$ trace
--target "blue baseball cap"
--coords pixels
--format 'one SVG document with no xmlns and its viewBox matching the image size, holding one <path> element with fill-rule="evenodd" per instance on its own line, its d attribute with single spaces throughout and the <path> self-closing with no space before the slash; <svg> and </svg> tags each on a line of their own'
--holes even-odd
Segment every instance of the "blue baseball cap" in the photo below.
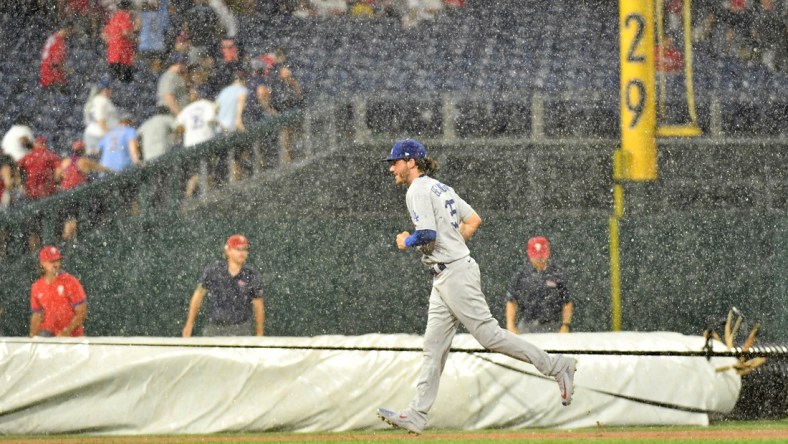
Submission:
<svg viewBox="0 0 788 444">
<path fill-rule="evenodd" d="M 178 64 L 187 64 L 188 61 L 186 56 L 185 55 L 178 52 L 173 52 L 170 57 L 170 63 L 171 65 Z"/>
<path fill-rule="evenodd" d="M 111 81 L 109 77 L 107 76 L 102 76 L 96 83 L 96 87 L 100 90 L 105 89 L 109 89 L 111 85 Z"/>
<path fill-rule="evenodd" d="M 414 139 L 405 139 L 396 141 L 393 146 L 390 155 L 383 161 L 392 161 L 402 159 L 419 159 L 426 158 L 427 155 L 425 147 L 421 143 Z"/>
</svg>

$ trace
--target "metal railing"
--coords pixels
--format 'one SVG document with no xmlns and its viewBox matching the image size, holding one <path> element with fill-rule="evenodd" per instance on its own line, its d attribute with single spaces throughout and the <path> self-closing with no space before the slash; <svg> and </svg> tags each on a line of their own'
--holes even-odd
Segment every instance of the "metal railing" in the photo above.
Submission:
<svg viewBox="0 0 788 444">
<path fill-rule="evenodd" d="M 452 144 L 457 142 L 520 145 L 524 143 L 569 146 L 592 141 L 617 144 L 617 109 L 609 94 L 592 91 L 576 91 L 557 94 L 529 91 L 472 92 L 465 91 L 423 94 L 374 94 L 343 97 L 321 97 L 308 109 L 282 116 L 240 133 L 222 136 L 195 147 L 173 151 L 139 168 L 134 168 L 103 178 L 92 183 L 0 214 L 0 256 L 15 256 L 30 250 L 29 239 L 31 234 L 37 234 L 41 244 L 58 241 L 60 228 L 66 218 L 76 218 L 79 229 L 90 229 L 129 218 L 155 217 L 158 213 L 178 211 L 205 197 L 208 192 L 239 181 L 258 178 L 267 171 L 279 167 L 285 157 L 278 132 L 286 125 L 297 125 L 300 135 L 293 149 L 294 160 L 307 159 L 346 144 L 387 143 L 398 137 L 418 137 L 431 145 Z M 700 100 L 707 115 L 703 120 L 707 127 L 704 137 L 691 143 L 742 140 L 752 143 L 786 142 L 788 128 L 760 136 L 725 133 L 726 106 L 777 103 L 788 109 L 786 102 L 765 102 L 746 97 L 718 92 L 709 94 Z M 196 194 L 188 197 L 184 191 L 189 180 L 197 180 Z M 771 115 L 777 123 L 785 121 L 782 117 Z"/>
<path fill-rule="evenodd" d="M 330 105 L 304 111 L 296 111 L 288 113 L 254 127 L 245 132 L 218 136 L 211 140 L 193 147 L 176 149 L 146 164 L 93 180 L 89 184 L 73 189 L 59 192 L 52 196 L 0 212 L 0 258 L 13 258 L 30 252 L 41 245 L 59 242 L 61 229 L 67 219 L 75 219 L 79 231 L 96 229 L 132 218 L 144 220 L 165 213 L 179 211 L 189 203 L 197 201 L 228 184 L 255 179 L 286 163 L 284 148 L 280 139 L 280 130 L 293 125 L 299 135 L 291 148 L 292 162 L 301 161 L 338 145 L 333 109 Z M 186 194 L 189 180 L 198 182 L 193 195 Z"/>
<path fill-rule="evenodd" d="M 457 140 L 512 140 L 532 142 L 607 140 L 616 142 L 619 137 L 619 104 L 616 92 L 596 90 L 576 90 L 551 93 L 533 90 L 513 90 L 509 91 L 435 91 L 409 94 L 381 92 L 339 96 L 321 97 L 319 101 L 333 104 L 337 112 L 336 124 L 345 130 L 354 141 L 363 143 L 380 141 L 405 136 L 417 136 L 442 142 L 451 142 Z M 743 140 L 747 139 L 784 140 L 788 137 L 788 128 L 784 123 L 788 116 L 788 99 L 771 94 L 761 95 L 744 94 L 725 91 L 703 91 L 696 99 L 703 137 L 721 140 Z M 680 112 L 685 103 L 678 102 L 668 105 Z"/>
</svg>

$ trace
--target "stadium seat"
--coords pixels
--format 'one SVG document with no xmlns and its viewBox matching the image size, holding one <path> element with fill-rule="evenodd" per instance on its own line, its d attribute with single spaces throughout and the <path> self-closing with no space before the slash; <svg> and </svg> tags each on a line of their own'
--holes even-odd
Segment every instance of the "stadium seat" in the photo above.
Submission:
<svg viewBox="0 0 788 444">
<path fill-rule="evenodd" d="M 580 3 L 552 2 L 537 6 L 512 0 L 502 0 L 494 3 L 468 2 L 464 8 L 444 14 L 404 30 L 397 18 L 360 19 L 351 17 L 300 18 L 282 14 L 239 16 L 246 51 L 253 56 L 285 45 L 290 51 L 290 62 L 298 79 L 309 94 L 335 97 L 357 93 L 457 91 L 536 90 L 552 94 L 566 91 L 591 89 L 618 97 L 618 10 L 615 3 L 601 1 Z M 15 17 L 0 17 L 3 40 L 1 44 L 8 55 L 0 64 L 0 94 L 8 99 L 0 113 L 0 122 L 10 122 L 19 112 L 36 108 L 28 93 L 37 89 L 38 61 L 36 55 L 54 26 L 38 19 L 20 25 Z M 699 42 L 695 52 L 695 89 L 702 95 L 715 90 L 731 93 L 747 90 L 754 96 L 773 96 L 788 83 L 788 75 L 771 72 L 756 64 L 717 54 L 709 43 Z M 99 39 L 82 36 L 69 40 L 70 63 L 75 72 L 75 96 L 49 105 L 50 110 L 44 113 L 66 126 L 63 131 L 81 131 L 81 108 L 86 98 L 89 85 L 107 72 L 104 44 Z M 150 114 L 155 104 L 155 91 L 157 78 L 140 65 L 131 85 L 118 85 L 114 100 L 117 105 L 134 113 Z"/>
</svg>

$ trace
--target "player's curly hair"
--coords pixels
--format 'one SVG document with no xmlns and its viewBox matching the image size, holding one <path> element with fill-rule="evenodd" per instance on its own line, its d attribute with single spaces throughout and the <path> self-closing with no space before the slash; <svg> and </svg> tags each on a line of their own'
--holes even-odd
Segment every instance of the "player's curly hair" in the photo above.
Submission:
<svg viewBox="0 0 788 444">
<path fill-rule="evenodd" d="M 439 170 L 439 164 L 433 159 L 428 157 L 424 158 L 414 159 L 414 160 L 418 169 L 426 175 L 431 176 Z"/>
</svg>

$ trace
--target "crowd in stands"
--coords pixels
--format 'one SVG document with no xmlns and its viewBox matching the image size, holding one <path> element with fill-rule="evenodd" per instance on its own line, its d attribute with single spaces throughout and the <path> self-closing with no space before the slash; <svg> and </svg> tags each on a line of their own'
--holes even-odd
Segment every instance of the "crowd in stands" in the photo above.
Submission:
<svg viewBox="0 0 788 444">
<path fill-rule="evenodd" d="M 304 104 L 303 92 L 287 64 L 287 52 L 283 47 L 252 55 L 246 51 L 239 36 L 240 26 L 236 14 L 253 15 L 258 11 L 254 2 L 232 2 L 232 9 L 222 0 L 28 0 L 13 14 L 40 21 L 38 29 L 53 29 L 42 47 L 38 77 L 38 91 L 26 93 L 49 104 L 78 101 L 89 87 L 83 110 L 84 132 L 66 139 L 54 133 L 55 144 L 33 130 L 31 110 L 19 114 L 3 139 L 2 176 L 0 209 L 8 209 L 55 194 L 68 168 L 61 168 L 60 159 L 85 175 L 84 183 L 104 175 L 148 162 L 180 146 L 189 147 L 208 140 L 218 134 L 245 130 L 247 126 Z M 294 3 L 281 2 L 276 6 L 280 13 L 300 17 L 352 15 L 358 17 L 398 17 L 406 29 L 421 21 L 433 19 L 444 7 L 443 0 L 375 1 L 316 0 Z M 104 70 L 99 78 L 87 84 L 82 73 L 71 66 L 69 50 L 72 41 L 101 42 L 105 56 Z M 130 110 L 113 102 L 116 91 L 123 90 L 128 95 L 146 95 L 138 90 L 156 78 L 155 108 L 134 102 Z M 285 162 L 290 161 L 295 129 L 288 127 L 283 134 Z M 449 7 L 462 7 L 462 0 L 444 2 Z M 63 147 L 70 144 L 76 149 L 73 153 Z"/>
<path fill-rule="evenodd" d="M 617 9 L 606 4 L 569 6 L 561 2 L 551 2 L 542 13 L 511 0 L 492 3 L 457 0 L 22 0 L 1 5 L 3 50 L 16 56 L 35 43 L 40 56 L 34 67 L 23 60 L 6 61 L 0 70 L 0 96 L 15 98 L 2 113 L 8 128 L 2 141 L 3 155 L 0 159 L 0 209 L 6 209 L 49 196 L 60 190 L 151 161 L 170 151 L 204 142 L 215 136 L 244 130 L 250 125 L 303 105 L 306 97 L 317 89 L 351 90 L 490 89 L 542 88 L 551 83 L 562 88 L 597 88 L 618 92 L 614 75 L 617 57 L 615 20 L 597 24 L 596 8 L 614 17 Z M 786 5 L 784 0 L 704 0 L 693 2 L 693 41 L 722 57 L 734 55 L 776 71 L 788 71 Z M 679 35 L 682 0 L 665 1 L 668 36 Z M 669 52 L 670 37 L 657 55 L 665 54 L 664 69 L 677 70 L 683 65 L 680 51 Z M 296 130 L 290 126 L 280 135 L 288 162 Z M 584 17 L 576 29 L 559 21 L 544 21 L 545 15 Z M 598 36 L 599 48 L 578 49 L 578 43 L 589 35 Z M 606 73 L 602 80 L 577 83 L 596 72 Z M 552 79 L 559 70 L 567 79 L 565 84 Z M 76 173 L 83 174 L 85 181 L 74 179 Z M 296 49 L 290 56 L 285 46 Z"/>
<path fill-rule="evenodd" d="M 761 63 L 770 70 L 788 72 L 788 3 L 784 0 L 704 0 L 693 2 L 693 42 L 698 43 L 707 42 L 716 52 L 732 55 L 740 59 Z M 671 28 L 676 29 L 680 21 L 678 17 L 681 10 L 681 0 L 669 0 L 668 6 Z"/>
<path fill-rule="evenodd" d="M 304 18 L 340 16 L 346 15 L 365 18 L 376 18 L 387 17 L 399 20 L 403 29 L 407 29 L 417 26 L 419 22 L 427 20 L 434 20 L 445 8 L 456 9 L 463 7 L 465 0 L 406 0 L 402 1 L 390 0 L 299 0 L 293 9 L 292 14 L 297 17 Z"/>
<path fill-rule="evenodd" d="M 239 131 L 301 104 L 301 89 L 286 64 L 286 51 L 282 48 L 259 55 L 253 64 L 234 37 L 238 33 L 237 21 L 222 0 L 191 0 L 184 2 L 149 0 L 133 2 L 129 0 L 95 2 L 76 0 L 36 3 L 32 15 L 44 15 L 58 24 L 42 47 L 36 89 L 26 93 L 45 103 L 66 103 L 80 100 L 82 92 L 89 88 L 82 111 L 83 131 L 69 140 L 72 150 L 64 150 L 62 139 L 55 146 L 34 127 L 30 116 L 35 110 L 19 114 L 3 138 L 0 160 L 0 212 L 19 207 L 155 159 L 180 147 L 191 147 L 217 136 Z M 96 82 L 86 82 L 69 64 L 69 45 L 71 38 L 103 42 L 106 59 L 105 68 Z M 144 95 L 140 89 L 155 84 L 155 109 L 150 115 L 131 114 L 146 107 L 120 107 L 114 101 L 115 91 L 126 89 L 133 95 Z M 61 239 L 69 240 L 76 236 L 76 216 L 66 215 Z M 31 252 L 39 249 L 41 236 L 32 231 L 29 241 Z M 197 184 L 196 177 L 187 184 L 186 194 L 191 196 Z M 252 72 L 254 91 L 249 95 L 247 71 Z M 174 7 L 180 3 L 183 12 L 177 14 Z M 61 129 L 56 126 L 54 133 L 61 137 Z M 140 80 L 155 78 L 154 82 Z"/>
<path fill-rule="evenodd" d="M 42 47 L 37 91 L 29 91 L 30 95 L 53 102 L 75 100 L 89 87 L 82 114 L 84 131 L 68 140 L 73 150 L 63 150 L 61 140 L 57 147 L 34 129 L 29 112 L 20 114 L 3 138 L 0 177 L 0 210 L 21 206 L 102 177 L 147 162 L 182 146 L 191 147 L 219 135 L 238 131 L 302 104 L 302 91 L 287 65 L 287 52 L 282 48 L 258 55 L 253 61 L 234 37 L 238 32 L 238 21 L 222 0 L 190 0 L 186 1 L 148 0 L 90 1 L 72 0 L 55 3 L 39 2 L 37 6 L 53 6 L 55 11 L 33 8 L 32 15 L 46 15 L 59 23 Z M 88 84 L 69 65 L 69 44 L 72 37 L 103 42 L 106 59 L 105 70 L 97 80 Z M 150 107 L 121 107 L 114 102 L 115 92 L 122 89 L 145 96 L 144 92 L 136 89 L 155 84 L 155 106 L 152 113 L 132 114 Z M 154 77 L 156 82 L 140 82 Z"/>
</svg>

